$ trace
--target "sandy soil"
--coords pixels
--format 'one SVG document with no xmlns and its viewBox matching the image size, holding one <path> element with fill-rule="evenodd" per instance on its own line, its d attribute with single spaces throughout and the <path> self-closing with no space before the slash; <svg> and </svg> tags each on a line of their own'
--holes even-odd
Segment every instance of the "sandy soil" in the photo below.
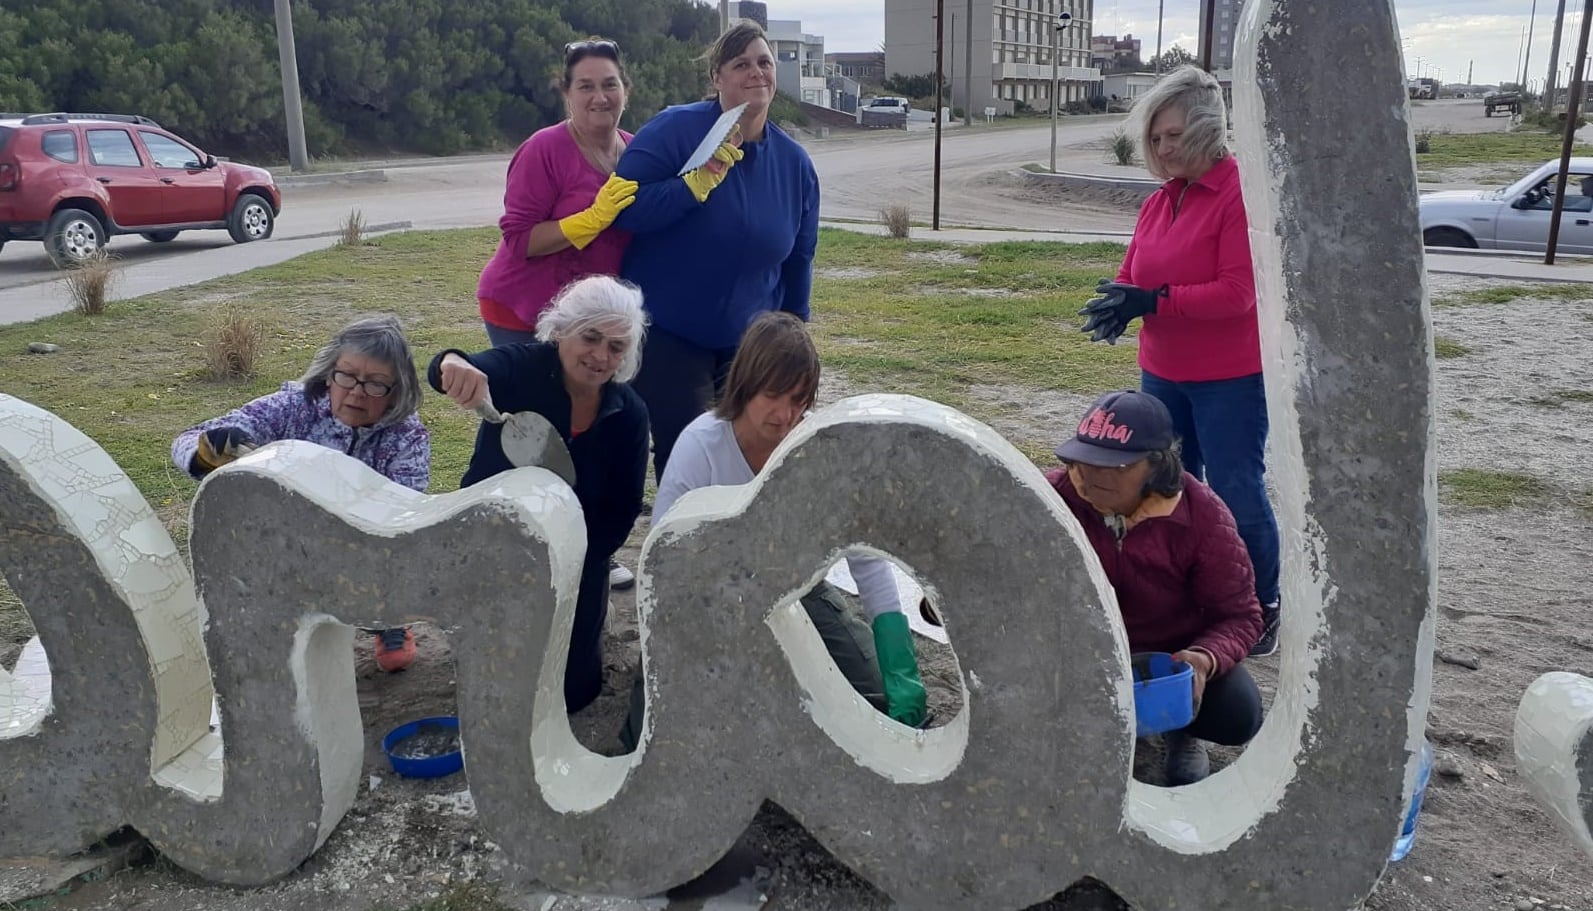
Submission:
<svg viewBox="0 0 1593 911">
<path fill-rule="evenodd" d="M 1593 674 L 1587 621 L 1593 573 L 1593 411 L 1583 361 L 1593 346 L 1593 301 L 1530 301 L 1440 308 L 1433 313 L 1437 332 L 1472 349 L 1464 356 L 1438 361 L 1439 470 L 1470 468 L 1525 472 L 1543 481 L 1549 492 L 1532 505 L 1495 512 L 1444 505 L 1439 512 L 1439 650 L 1442 655 L 1478 658 L 1478 670 L 1436 660 L 1429 732 L 1439 757 L 1415 851 L 1387 874 L 1367 906 L 1375 911 L 1510 909 L 1522 904 L 1550 909 L 1593 909 L 1593 864 L 1578 854 L 1523 791 L 1515 770 L 1510 735 L 1514 707 L 1528 683 L 1541 672 L 1564 668 Z M 358 687 L 367 735 L 367 779 L 355 807 L 322 850 L 286 882 L 247 892 L 209 886 L 163 863 L 136 868 L 55 899 L 50 908 L 182 911 L 353 911 L 418 902 L 462 882 L 496 883 L 503 868 L 502 854 L 476 828 L 463 774 L 427 783 L 391 776 L 378 749 L 380 735 L 402 721 L 452 709 L 453 671 L 445 635 L 419 626 L 421 659 L 405 674 L 381 675 L 366 654 L 360 662 Z M 750 876 L 774 909 L 885 909 L 889 901 L 830 857 L 778 808 L 765 807 L 736 850 L 732 873 Z M 613 751 L 639 652 L 632 595 L 614 594 L 604 696 L 574 720 L 579 737 L 594 749 Z M 1012 439 L 1047 442 L 1081 409 L 1087 397 L 987 385 L 973 390 L 974 412 Z M 954 654 L 920 641 L 926 680 L 940 709 L 956 710 Z M 1053 911 L 1105 911 L 1122 907 L 1106 890 L 1087 884 L 1041 907 Z M 26 628 L 13 611 L 0 607 L 0 659 L 9 664 Z M 1433 276 L 1434 297 L 1488 284 L 1474 279 Z M 844 377 L 830 376 L 822 397 L 829 400 L 858 391 Z M 1275 680 L 1276 658 L 1253 662 L 1265 689 Z M 636 907 L 570 899 L 557 908 Z M 514 906 L 541 908 L 542 897 L 505 895 Z M 621 557 L 633 567 L 645 523 Z M 1154 750 L 1149 748 L 1139 765 L 1154 780 Z"/>
</svg>

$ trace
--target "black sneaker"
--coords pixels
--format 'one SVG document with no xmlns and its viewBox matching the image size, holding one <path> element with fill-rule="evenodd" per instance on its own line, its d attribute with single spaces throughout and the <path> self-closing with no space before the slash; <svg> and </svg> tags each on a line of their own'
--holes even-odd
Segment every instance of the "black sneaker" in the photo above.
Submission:
<svg viewBox="0 0 1593 911">
<path fill-rule="evenodd" d="M 1278 649 L 1278 637 L 1280 621 L 1280 611 L 1278 605 L 1267 605 L 1262 608 L 1263 629 L 1260 637 L 1247 654 L 1252 658 L 1268 657 L 1276 653 Z"/>
<path fill-rule="evenodd" d="M 621 591 L 626 590 L 635 585 L 635 578 L 633 573 L 626 567 L 611 559 L 609 566 L 609 583 L 611 589 Z"/>
<path fill-rule="evenodd" d="M 1195 783 L 1209 776 L 1210 770 L 1209 756 L 1204 741 L 1174 731 L 1164 736 L 1166 750 L 1165 765 L 1166 787 L 1177 787 Z"/>
</svg>

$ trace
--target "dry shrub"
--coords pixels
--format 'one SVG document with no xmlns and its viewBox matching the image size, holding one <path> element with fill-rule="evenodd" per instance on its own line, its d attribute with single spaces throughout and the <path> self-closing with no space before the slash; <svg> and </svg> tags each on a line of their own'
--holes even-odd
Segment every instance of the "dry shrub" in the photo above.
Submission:
<svg viewBox="0 0 1593 911">
<path fill-rule="evenodd" d="M 361 210 L 356 208 L 350 211 L 341 225 L 341 232 L 338 242 L 339 246 L 361 246 L 364 242 L 364 236 L 367 226 Z"/>
<path fill-rule="evenodd" d="M 880 221 L 885 226 L 890 237 L 904 239 L 909 237 L 911 228 L 910 209 L 904 205 L 894 205 L 885 207 L 880 210 Z"/>
<path fill-rule="evenodd" d="M 1134 164 L 1136 150 L 1134 137 L 1125 130 L 1119 129 L 1111 135 L 1109 143 L 1110 152 L 1117 164 L 1125 166 Z"/>
<path fill-rule="evenodd" d="M 64 279 L 75 310 L 83 315 L 98 315 L 104 313 L 110 293 L 120 278 L 120 271 L 114 259 L 108 251 L 101 249 L 84 258 L 80 263 L 64 270 Z"/>
<path fill-rule="evenodd" d="M 256 361 L 263 345 L 265 330 L 264 324 L 257 316 L 239 307 L 225 306 L 215 311 L 203 335 L 203 345 L 207 374 L 214 380 L 229 380 L 247 378 L 254 375 Z"/>
</svg>

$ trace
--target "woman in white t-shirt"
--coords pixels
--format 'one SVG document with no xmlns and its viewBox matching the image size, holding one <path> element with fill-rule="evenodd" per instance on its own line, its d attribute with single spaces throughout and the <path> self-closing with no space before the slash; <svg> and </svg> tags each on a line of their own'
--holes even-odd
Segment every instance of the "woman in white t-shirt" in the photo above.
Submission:
<svg viewBox="0 0 1593 911">
<path fill-rule="evenodd" d="M 817 352 L 803 322 L 788 313 L 776 311 L 759 315 L 747 329 L 729 369 L 724 391 L 715 409 L 692 420 L 676 441 L 655 498 L 653 520 L 663 517 L 679 497 L 698 487 L 747 484 L 754 480 L 776 448 L 812 408 L 819 387 L 820 367 Z M 927 721 L 926 693 L 921 683 L 907 618 L 902 612 L 894 575 L 887 561 L 863 556 L 847 557 L 869 624 L 847 603 L 850 596 L 823 580 L 800 600 L 840 670 L 858 692 L 893 719 L 914 727 Z M 639 729 L 639 699 L 634 699 L 628 729 Z"/>
</svg>

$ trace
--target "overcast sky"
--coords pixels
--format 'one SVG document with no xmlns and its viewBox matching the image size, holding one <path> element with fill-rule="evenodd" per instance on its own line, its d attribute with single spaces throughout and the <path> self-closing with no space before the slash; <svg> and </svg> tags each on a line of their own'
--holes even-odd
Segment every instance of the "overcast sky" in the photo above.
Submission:
<svg viewBox="0 0 1593 911">
<path fill-rule="evenodd" d="M 1408 72 L 1415 77 L 1420 56 L 1420 76 L 1436 76 L 1447 82 L 1465 81 L 1468 67 L 1474 65 L 1474 83 L 1514 82 L 1520 71 L 1523 42 L 1534 0 L 1395 0 L 1402 35 L 1408 42 L 1405 49 Z M 883 40 L 883 0 L 768 0 L 771 19 L 800 18 L 807 33 L 824 35 L 826 52 L 876 50 Z M 1143 40 L 1143 55 L 1147 59 L 1155 53 L 1158 3 L 1154 0 L 1095 0 L 1095 34 L 1133 34 Z M 1199 0 L 1165 0 L 1163 45 L 1178 44 L 1197 53 Z M 1557 0 L 1539 0 L 1528 65 L 1530 79 L 1542 80 L 1546 75 Z M 1574 53 L 1581 2 L 1569 0 L 1561 55 L 1562 85 L 1567 59 Z M 945 0 L 948 12 L 961 11 L 965 5 L 959 0 Z M 933 8 L 933 0 L 923 0 L 927 8 Z"/>
</svg>

